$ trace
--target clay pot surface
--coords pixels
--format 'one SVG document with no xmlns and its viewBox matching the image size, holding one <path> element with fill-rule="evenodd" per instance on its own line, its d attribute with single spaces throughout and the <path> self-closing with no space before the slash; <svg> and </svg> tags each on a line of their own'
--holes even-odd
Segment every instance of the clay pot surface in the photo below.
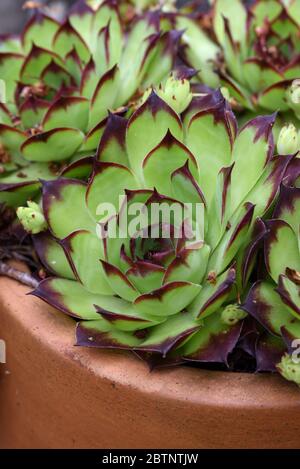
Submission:
<svg viewBox="0 0 300 469">
<path fill-rule="evenodd" d="M 0 364 L 0 448 L 7 448 L 236 448 L 300 448 L 300 389 L 277 376 L 214 372 L 184 367 L 161 370 L 150 373 L 148 367 L 138 359 L 126 353 L 74 347 L 74 321 L 31 296 L 25 296 L 29 289 L 8 279 L 0 278 L 0 339 L 6 340 L 7 352 L 7 364 Z"/>
</svg>

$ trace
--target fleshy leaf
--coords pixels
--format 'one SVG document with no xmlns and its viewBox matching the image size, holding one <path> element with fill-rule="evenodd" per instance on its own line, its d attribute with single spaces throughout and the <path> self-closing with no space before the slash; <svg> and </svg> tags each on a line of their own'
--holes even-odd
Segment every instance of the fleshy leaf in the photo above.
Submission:
<svg viewBox="0 0 300 469">
<path fill-rule="evenodd" d="M 46 162 L 59 161 L 70 158 L 82 144 L 85 135 L 78 129 L 66 128 L 56 128 L 46 132 L 35 135 L 29 138 L 23 143 L 21 148 L 24 156 L 28 161 Z"/>
<path fill-rule="evenodd" d="M 235 279 L 235 271 L 232 267 L 215 279 L 213 278 L 207 282 L 206 282 L 201 291 L 190 305 L 188 309 L 194 316 L 203 319 L 218 310 L 226 300 L 232 291 L 234 285 Z"/>
<path fill-rule="evenodd" d="M 108 115 L 108 111 L 113 109 L 115 105 L 116 99 L 116 94 L 119 84 L 120 77 L 118 68 L 119 67 L 115 66 L 105 74 L 100 80 L 96 88 L 91 100 L 91 106 L 89 124 L 89 129 L 93 128 L 96 124 L 104 119 Z"/>
<path fill-rule="evenodd" d="M 93 294 L 87 291 L 79 282 L 71 280 L 56 278 L 48 278 L 40 283 L 36 290 L 34 290 L 31 294 L 43 300 L 49 304 L 70 316 L 80 319 L 91 320 L 95 320 L 99 319 L 99 315 L 96 311 L 94 305 L 97 304 L 104 303 L 108 297 L 100 295 Z"/>
<path fill-rule="evenodd" d="M 20 115 L 22 123 L 25 128 L 32 128 L 40 124 L 43 120 L 44 116 L 49 108 L 49 103 L 45 100 L 37 98 L 33 96 L 24 101 L 24 102 L 20 108 Z"/>
<path fill-rule="evenodd" d="M 83 133 L 86 129 L 88 124 L 89 114 L 89 103 L 87 99 L 79 97 L 61 97 L 51 106 L 46 115 L 42 124 L 45 132 L 54 129 L 58 127 L 63 127 L 67 124 L 69 128 L 70 127 L 80 129 Z"/>
<path fill-rule="evenodd" d="M 227 360 L 228 356 L 232 351 L 237 343 L 240 335 L 242 325 L 242 321 L 232 326 L 224 323 L 221 319 L 220 313 L 217 313 L 205 319 L 200 330 L 193 335 L 193 336 L 180 350 L 185 360 L 189 361 L 208 362 L 218 362 L 227 364 Z"/>
<path fill-rule="evenodd" d="M 171 316 L 183 310 L 195 297 L 201 289 L 202 286 L 187 282 L 181 282 L 177 281 L 166 284 L 157 290 L 151 292 L 151 293 L 142 295 L 137 298 L 134 303 L 137 310 L 145 314 L 156 316 Z"/>
<path fill-rule="evenodd" d="M 190 245 L 177 253 L 176 258 L 172 261 L 168 267 L 164 277 L 163 284 L 175 281 L 183 281 L 201 284 L 202 281 L 207 269 L 207 264 L 210 253 L 210 247 L 202 243 L 195 243 L 194 245 Z"/>
<path fill-rule="evenodd" d="M 129 166 L 128 159 L 126 149 L 126 144 L 125 140 L 126 136 L 126 132 L 127 120 L 124 118 L 115 114 L 110 114 L 107 120 L 107 123 L 98 147 L 97 152 L 97 160 L 104 162 L 111 162 L 120 164 L 125 166 Z"/>
<path fill-rule="evenodd" d="M 54 20 L 54 19 L 47 16 L 38 11 L 30 18 L 30 19 L 25 27 L 24 31 L 22 35 L 22 43 L 25 53 L 29 52 L 33 42 L 40 47 L 47 49 L 51 49 L 52 43 L 53 38 L 59 27 L 59 23 Z"/>
<path fill-rule="evenodd" d="M 133 189 L 137 188 L 137 184 L 132 173 L 127 167 L 112 163 L 108 163 L 96 162 L 93 174 L 88 186 L 86 200 L 88 209 L 93 217 L 98 220 L 101 213 L 97 213 L 97 210 L 100 204 L 104 204 L 108 202 L 113 205 L 115 209 L 115 213 L 119 213 L 119 208 L 120 196 L 125 195 L 125 189 Z"/>
<path fill-rule="evenodd" d="M 202 326 L 194 320 L 187 312 L 183 312 L 169 318 L 164 322 L 149 329 L 148 334 L 145 339 L 136 349 L 147 352 L 154 352 L 161 353 L 164 357 L 169 352 L 187 340 Z"/>
<path fill-rule="evenodd" d="M 63 62 L 59 56 L 53 52 L 49 50 L 41 48 L 33 44 L 30 52 L 26 58 L 22 66 L 20 73 L 20 77 L 22 82 L 26 84 L 33 84 L 40 78 L 41 74 L 45 68 L 53 62 L 58 65 L 63 66 Z"/>
<path fill-rule="evenodd" d="M 87 46 L 84 41 L 80 35 L 72 26 L 68 20 L 63 24 L 62 24 L 56 33 L 53 39 L 53 45 L 54 51 L 62 57 L 65 57 L 74 47 L 77 52 L 80 58 L 84 62 L 88 62 L 90 56 L 90 52 Z"/>
<path fill-rule="evenodd" d="M 107 280 L 111 288 L 117 295 L 126 300 L 132 302 L 140 295 L 133 285 L 129 280 L 117 267 L 112 265 L 105 261 L 101 261 L 104 270 L 106 274 Z M 146 311 L 145 314 L 149 314 L 151 317 L 151 314 Z"/>
<path fill-rule="evenodd" d="M 269 283 L 259 281 L 253 285 L 243 305 L 243 309 L 256 319 L 270 332 L 279 336 L 281 335 L 281 328 L 289 325 L 296 321 L 294 317 L 285 306 L 279 295 L 275 290 L 273 285 Z"/>
<path fill-rule="evenodd" d="M 192 117 L 187 129 L 186 142 L 188 147 L 194 155 L 197 161 L 199 169 L 200 186 L 209 207 L 214 193 L 215 192 L 218 174 L 222 167 L 231 165 L 231 154 L 232 146 L 235 135 L 235 119 L 232 112 L 228 109 L 225 98 L 210 109 L 202 111 Z"/>
<path fill-rule="evenodd" d="M 127 271 L 126 275 L 132 284 L 136 287 L 139 292 L 143 294 L 148 293 L 161 287 L 165 273 L 165 269 L 162 267 L 146 261 L 135 261 L 130 267 Z"/>
<path fill-rule="evenodd" d="M 84 229 L 95 232 L 96 228 L 96 224 L 92 219 L 87 211 L 85 202 L 86 186 L 82 181 L 61 178 L 52 182 L 43 182 L 43 210 L 50 229 L 53 235 L 60 239 L 65 238 L 74 231 Z"/>
<path fill-rule="evenodd" d="M 34 247 L 41 261 L 47 270 L 53 274 L 71 280 L 75 280 L 74 275 L 67 259 L 63 249 L 60 245 L 48 232 L 43 232 L 33 237 Z"/>
<path fill-rule="evenodd" d="M 142 163 L 147 154 L 156 146 L 158 145 L 165 136 L 169 129 L 174 137 L 180 141 L 182 140 L 182 126 L 179 118 L 173 110 L 153 92 L 148 99 L 132 116 L 129 121 L 127 129 L 126 142 L 129 160 L 132 168 L 137 177 L 142 181 Z M 148 137 L 145 139 L 145 134 Z"/>
<path fill-rule="evenodd" d="M 196 161 L 190 150 L 173 137 L 169 130 L 163 139 L 146 157 L 143 162 L 143 174 L 146 187 L 153 189 L 157 189 L 160 193 L 168 196 L 172 196 L 171 177 L 173 172 L 184 165 L 188 160 L 189 164 L 189 167 L 194 178 L 198 179 L 198 169 Z M 160 168 L 159 172 L 156 168 Z"/>
<path fill-rule="evenodd" d="M 233 149 L 233 157 L 234 165 L 231 176 L 232 206 L 233 211 L 237 208 L 257 182 L 266 164 L 272 155 L 274 148 L 274 144 L 272 132 L 272 128 L 275 120 L 275 115 L 269 116 L 260 116 L 255 118 L 246 124 L 240 131 L 235 141 Z"/>
<path fill-rule="evenodd" d="M 295 269 L 296 271 L 300 271 L 300 258 L 298 241 L 292 228 L 285 222 L 281 220 L 271 220 L 266 222 L 268 233 L 265 239 L 265 260 L 268 271 L 275 282 L 277 282 L 280 274 L 284 274 L 287 267 L 291 269 Z M 284 248 L 288 245 L 288 249 Z"/>
<path fill-rule="evenodd" d="M 104 258 L 104 250 L 102 241 L 93 233 L 81 230 L 72 233 L 61 242 L 71 265 L 74 273 L 76 277 L 88 291 L 95 294 L 108 295 L 114 294 L 106 279 L 100 260 Z"/>
</svg>

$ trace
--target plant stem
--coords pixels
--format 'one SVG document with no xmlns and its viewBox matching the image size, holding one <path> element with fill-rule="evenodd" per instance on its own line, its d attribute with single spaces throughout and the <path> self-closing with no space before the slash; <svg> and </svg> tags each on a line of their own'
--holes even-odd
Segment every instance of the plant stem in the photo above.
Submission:
<svg viewBox="0 0 300 469">
<path fill-rule="evenodd" d="M 39 283 L 32 275 L 25 272 L 20 271 L 12 267 L 5 263 L 0 261 L 0 275 L 2 275 L 13 279 L 18 281 L 23 284 L 33 288 L 37 287 Z"/>
</svg>

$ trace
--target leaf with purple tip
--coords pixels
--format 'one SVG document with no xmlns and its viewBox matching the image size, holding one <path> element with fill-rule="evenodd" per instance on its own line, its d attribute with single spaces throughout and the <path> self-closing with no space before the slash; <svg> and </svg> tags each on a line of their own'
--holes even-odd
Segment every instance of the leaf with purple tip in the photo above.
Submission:
<svg viewBox="0 0 300 469">
<path fill-rule="evenodd" d="M 193 302 L 188 307 L 188 311 L 192 313 L 196 317 L 203 319 L 218 310 L 226 301 L 233 289 L 235 281 L 235 276 L 236 276 L 234 268 L 230 268 L 218 277 L 214 278 L 208 274 L 210 278 L 203 286 L 202 290 L 200 292 L 195 298 Z"/>
<path fill-rule="evenodd" d="M 188 306 L 190 302 L 194 299 L 201 289 L 201 286 L 188 282 L 183 282 L 178 281 L 165 284 L 160 288 L 148 294 L 141 295 L 135 299 L 134 304 L 137 310 L 142 313 L 157 316 L 171 316 L 181 311 Z"/>
<path fill-rule="evenodd" d="M 59 161 L 67 159 L 71 157 L 81 145 L 84 139 L 84 135 L 79 129 L 65 128 L 57 128 L 38 134 L 28 138 L 22 145 L 21 149 L 25 159 L 29 161 L 46 162 Z"/>
<path fill-rule="evenodd" d="M 160 193 L 168 196 L 172 196 L 172 186 L 171 177 L 173 172 L 184 165 L 188 161 L 192 175 L 197 181 L 198 177 L 198 168 L 197 163 L 192 153 L 180 142 L 174 138 L 172 134 L 168 131 L 166 135 L 163 139 L 145 158 L 143 162 L 143 177 L 146 187 L 152 189 L 155 187 Z M 159 166 L 160 171 L 156 171 Z M 189 202 L 187 200 L 183 202 Z"/>
<path fill-rule="evenodd" d="M 86 184 L 81 181 L 61 178 L 51 182 L 43 182 L 43 195 L 42 199 L 43 205 L 43 211 L 50 229 L 53 235 L 60 239 L 65 238 L 74 231 L 84 229 L 95 232 L 96 228 L 96 224 L 92 219 L 86 209 L 85 197 L 86 193 Z"/>
<path fill-rule="evenodd" d="M 48 131 L 58 127 L 62 127 L 67 126 L 71 128 L 75 128 L 85 132 L 88 124 L 89 114 L 89 102 L 87 99 L 80 97 L 62 97 L 54 102 L 48 111 L 43 120 L 42 124 L 44 131 Z"/>
</svg>

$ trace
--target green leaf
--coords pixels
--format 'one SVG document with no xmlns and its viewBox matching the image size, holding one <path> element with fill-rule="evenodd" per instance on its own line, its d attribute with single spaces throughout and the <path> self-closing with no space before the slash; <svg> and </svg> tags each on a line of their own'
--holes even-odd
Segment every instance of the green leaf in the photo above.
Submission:
<svg viewBox="0 0 300 469">
<path fill-rule="evenodd" d="M 103 242 L 92 232 L 81 230 L 72 233 L 61 242 L 63 246 L 77 279 L 79 280 L 88 291 L 95 294 L 112 295 L 113 292 L 108 283 L 100 261 L 104 259 L 104 251 Z"/>
<path fill-rule="evenodd" d="M 88 125 L 89 113 L 89 102 L 87 99 L 80 97 L 62 97 L 54 102 L 48 111 L 42 123 L 45 132 L 57 128 L 66 126 L 74 128 L 79 129 L 84 133 Z"/>
<path fill-rule="evenodd" d="M 114 108 L 115 103 L 116 99 L 116 94 L 119 84 L 120 76 L 118 67 L 115 66 L 105 74 L 100 80 L 96 88 L 91 100 L 91 104 L 89 124 L 89 130 L 105 118 L 108 114 L 108 111 Z"/>
<path fill-rule="evenodd" d="M 251 289 L 242 308 L 256 319 L 268 330 L 272 333 L 279 336 L 281 335 L 281 328 L 288 326 L 295 321 L 294 317 L 289 311 L 282 301 L 279 295 L 275 290 L 273 285 L 267 282 L 257 282 Z"/>
<path fill-rule="evenodd" d="M 234 166 L 231 175 L 231 186 L 232 212 L 239 206 L 259 179 L 267 162 L 273 154 L 274 144 L 272 132 L 275 116 L 259 116 L 248 122 L 240 131 L 234 143 L 233 150 L 233 156 Z"/>
<path fill-rule="evenodd" d="M 168 131 L 163 139 L 145 158 L 143 162 L 143 174 L 146 187 L 150 189 L 156 188 L 160 193 L 168 196 L 172 196 L 172 188 L 171 181 L 172 173 L 179 168 L 180 168 L 188 161 L 193 176 L 197 181 L 198 177 L 198 168 L 197 163 L 192 153 L 180 142 L 174 138 L 172 134 Z M 184 202 L 189 202 L 189 200 L 185 200 Z M 159 172 L 156 168 L 160 168 Z"/>
<path fill-rule="evenodd" d="M 228 356 L 234 348 L 240 336 L 242 322 L 238 323 L 233 326 L 224 323 L 221 318 L 221 314 L 217 313 L 204 320 L 202 326 L 199 331 L 194 334 L 180 349 L 181 355 L 188 361 L 213 362 L 227 363 Z"/>
<path fill-rule="evenodd" d="M 192 316 L 185 312 L 186 313 L 180 313 L 169 318 L 163 323 L 153 327 L 150 329 L 146 338 L 136 349 L 149 352 L 156 352 L 161 354 L 165 357 L 168 352 L 185 342 L 202 326 L 192 318 Z"/>
<path fill-rule="evenodd" d="M 158 145 L 169 130 L 176 139 L 182 141 L 182 128 L 180 120 L 176 113 L 162 100 L 153 92 L 148 99 L 130 118 L 127 129 L 126 142 L 128 155 L 131 167 L 139 180 L 143 181 L 142 170 L 142 164 L 145 157 L 154 147 Z M 145 139 L 145 134 L 148 137 Z"/>
<path fill-rule="evenodd" d="M 79 129 L 63 128 L 56 128 L 46 132 L 32 136 L 23 143 L 21 149 L 25 159 L 29 161 L 46 162 L 59 161 L 67 159 L 71 157 L 81 145 L 84 139 L 84 135 Z"/>
<path fill-rule="evenodd" d="M 210 247 L 202 243 L 195 243 L 186 247 L 178 252 L 175 259 L 170 263 L 166 271 L 163 282 L 163 284 L 175 281 L 182 281 L 196 283 L 200 284 L 202 281 L 207 269 L 207 265 L 210 252 Z"/>
<path fill-rule="evenodd" d="M 71 25 L 69 19 L 63 24 L 61 25 L 55 36 L 53 40 L 53 48 L 56 53 L 60 56 L 64 58 L 72 49 L 75 49 L 78 55 L 83 62 L 87 62 L 90 58 L 90 52 L 86 44 L 83 39 L 77 31 Z"/>
<path fill-rule="evenodd" d="M 132 349 L 138 346 L 142 341 L 132 332 L 119 330 L 108 322 L 102 318 L 101 320 L 87 321 L 83 321 L 78 324 L 76 329 L 77 345 L 89 347 L 119 349 Z"/>
<path fill-rule="evenodd" d="M 275 282 L 277 282 L 280 274 L 284 274 L 287 268 L 297 270 L 295 271 L 300 271 L 300 258 L 298 240 L 292 228 L 285 222 L 281 220 L 271 220 L 266 223 L 268 230 L 268 234 L 265 240 L 265 260 L 268 271 Z"/>
<path fill-rule="evenodd" d="M 276 69 L 266 63 L 262 62 L 255 58 L 250 58 L 243 63 L 243 67 L 245 79 L 248 86 L 253 93 L 256 93 L 267 88 L 280 81 L 284 78 Z M 276 109 L 275 105 L 271 110 L 275 110 Z"/>
<path fill-rule="evenodd" d="M 95 232 L 96 228 L 96 224 L 91 218 L 85 204 L 86 186 L 82 181 L 61 178 L 52 182 L 43 182 L 43 211 L 52 234 L 59 239 L 63 239 L 76 230 L 87 230 Z"/>
<path fill-rule="evenodd" d="M 100 217 L 101 213 L 97 213 L 97 211 L 99 204 L 105 204 L 108 202 L 113 205 L 115 209 L 115 213 L 119 212 L 120 195 L 125 195 L 125 189 L 133 189 L 137 188 L 137 184 L 130 170 L 126 167 L 112 163 L 104 163 L 100 162 L 95 165 L 95 168 L 93 174 L 88 186 L 86 201 L 87 199 L 87 206 L 92 216 L 96 219 L 100 221 L 99 215 Z"/>
<path fill-rule="evenodd" d="M 57 276 L 72 280 L 75 280 L 75 278 L 62 246 L 47 232 L 43 232 L 33 237 L 34 247 L 41 261 L 48 271 L 52 273 Z"/>
<path fill-rule="evenodd" d="M 209 262 L 208 269 L 214 272 L 218 275 L 221 273 L 231 264 L 239 250 L 244 243 L 252 223 L 254 210 L 254 206 L 250 203 L 244 205 L 236 217 L 229 222 L 229 227 L 212 253 Z"/>
<path fill-rule="evenodd" d="M 283 112 L 288 111 L 289 107 L 286 100 L 286 90 L 290 83 L 290 80 L 283 80 L 285 81 L 280 81 L 270 86 L 259 93 L 257 99 L 257 104 L 261 107 L 270 111 L 275 111 L 279 110 Z"/>
<path fill-rule="evenodd" d="M 210 281 L 207 281 L 200 292 L 188 308 L 188 311 L 195 317 L 203 319 L 208 316 L 214 313 L 225 303 L 232 291 L 234 285 L 235 279 L 235 271 L 232 267 L 225 272 L 216 278 L 211 278 Z"/>
<path fill-rule="evenodd" d="M 42 121 L 46 113 L 49 108 L 49 103 L 45 100 L 37 98 L 33 96 L 27 99 L 22 105 L 20 109 L 20 115 L 23 127 L 27 129 L 30 129 L 34 127 L 39 125 Z"/>
<path fill-rule="evenodd" d="M 38 11 L 32 16 L 26 26 L 22 36 L 22 42 L 23 48 L 25 53 L 28 54 L 31 48 L 33 43 L 42 48 L 51 49 L 52 45 L 52 41 L 59 27 L 59 23 L 52 18 L 49 17 Z"/>
<path fill-rule="evenodd" d="M 195 156 L 199 169 L 199 176 L 200 186 L 209 207 L 215 192 L 218 174 L 222 167 L 230 165 L 231 159 L 231 152 L 234 136 L 230 122 L 234 118 L 227 109 L 225 99 L 214 107 L 210 109 L 200 112 L 192 118 L 187 128 L 186 141 L 188 147 Z"/>
<path fill-rule="evenodd" d="M 116 114 L 109 114 L 106 125 L 97 150 L 97 159 L 102 162 L 107 162 L 116 163 L 125 166 L 129 166 L 129 163 L 126 150 L 126 131 L 127 121 L 125 118 L 121 117 Z"/>
<path fill-rule="evenodd" d="M 157 290 L 151 292 L 151 293 L 142 295 L 136 298 L 134 303 L 137 310 L 145 314 L 148 314 L 154 316 L 169 316 L 174 315 L 186 308 L 199 292 L 202 286 L 187 282 L 181 282 L 177 281 L 166 284 Z"/>
<path fill-rule="evenodd" d="M 182 38 L 182 42 L 186 45 L 185 52 L 188 62 L 192 65 L 195 70 L 199 70 L 198 74 L 202 82 L 214 88 L 219 85 L 219 79 L 217 75 L 214 71 L 214 66 L 213 64 L 217 57 L 220 51 L 218 46 L 212 41 L 208 37 L 199 27 L 194 21 L 184 16 L 179 15 L 176 19 L 177 30 L 184 30 Z M 194 47 L 196 43 L 198 47 Z"/>
<path fill-rule="evenodd" d="M 79 282 L 71 280 L 56 278 L 48 278 L 40 283 L 36 290 L 32 292 L 33 295 L 39 298 L 68 315 L 76 318 L 88 320 L 99 320 L 99 315 L 96 311 L 94 305 L 103 302 L 105 302 L 107 297 L 100 295 L 93 294 L 87 291 Z"/>
<path fill-rule="evenodd" d="M 162 285 L 165 272 L 165 269 L 162 267 L 146 261 L 137 261 L 132 263 L 131 267 L 127 270 L 126 275 L 130 281 L 136 288 L 141 294 L 148 293 L 161 287 Z"/>
<path fill-rule="evenodd" d="M 107 277 L 107 280 L 111 288 L 115 293 L 117 295 L 126 300 L 131 302 L 135 300 L 139 295 L 138 291 L 135 288 L 125 275 L 115 266 L 104 261 L 101 261 L 102 265 Z M 146 311 L 145 314 L 149 314 L 151 317 L 151 314 Z"/>
<path fill-rule="evenodd" d="M 31 50 L 23 64 L 21 71 L 21 76 L 20 76 L 22 83 L 29 84 L 34 84 L 40 77 L 44 69 L 53 62 L 58 65 L 63 66 L 63 62 L 59 56 L 53 52 L 39 47 L 33 44 Z"/>
</svg>

